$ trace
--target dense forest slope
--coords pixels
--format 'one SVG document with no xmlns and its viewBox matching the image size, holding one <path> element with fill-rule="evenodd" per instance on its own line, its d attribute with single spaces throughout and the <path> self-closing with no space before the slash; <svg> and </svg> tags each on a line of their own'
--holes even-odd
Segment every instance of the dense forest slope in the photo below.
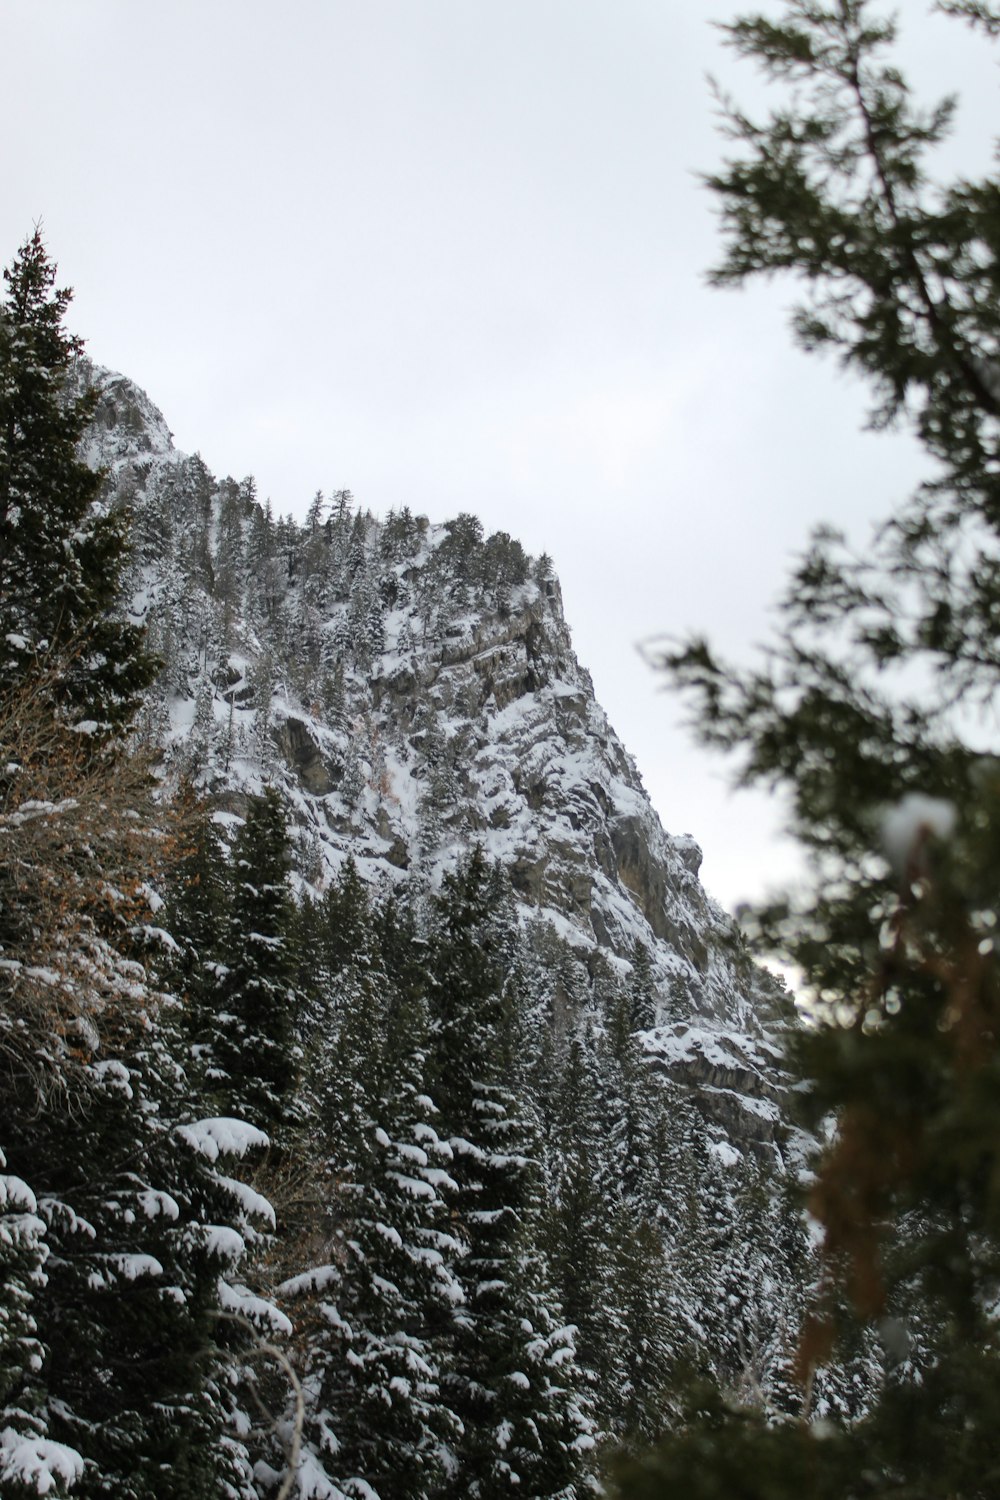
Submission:
<svg viewBox="0 0 1000 1500">
<path fill-rule="evenodd" d="M 349 491 L 315 496 L 304 525 L 274 515 L 250 481 L 215 480 L 200 457 L 177 453 L 163 417 L 143 392 L 119 374 L 91 369 L 101 397 L 87 446 L 88 461 L 109 471 L 111 493 L 135 509 L 137 548 L 129 605 L 166 664 L 149 717 L 171 760 L 237 812 L 240 794 L 278 785 L 295 817 L 299 876 L 319 887 L 352 856 L 363 878 L 383 891 L 402 886 L 433 889 L 459 853 L 477 843 L 508 871 L 525 927 L 564 947 L 583 971 L 604 965 L 624 976 L 640 952 L 650 999 L 645 1045 L 667 1068 L 701 1071 L 708 1086 L 747 1095 L 737 1133 L 768 1141 L 774 1053 L 766 1038 L 787 1012 L 779 984 L 747 959 L 736 924 L 709 897 L 699 882 L 700 850 L 692 837 L 664 833 L 635 767 L 593 695 L 592 682 L 575 657 L 551 560 L 530 558 L 505 532 L 486 537 L 471 514 L 436 526 L 402 507 L 381 521 L 354 507 Z"/>
<path fill-rule="evenodd" d="M 0 1454 L 13 1493 L 266 1496 L 294 1492 L 306 1500 L 577 1496 L 594 1493 L 606 1445 L 647 1441 L 675 1421 L 694 1375 L 771 1411 L 797 1406 L 789 1365 L 812 1267 L 804 1224 L 786 1194 L 801 1168 L 801 1141 L 789 1124 L 777 1036 L 789 1006 L 781 985 L 749 960 L 734 922 L 702 890 L 696 842 L 665 833 L 572 648 L 553 565 L 465 514 L 437 526 L 401 507 L 377 520 L 343 491 L 315 495 L 302 524 L 275 515 L 249 479 L 215 478 L 201 457 L 177 453 L 162 415 L 128 379 L 82 362 L 75 377 L 99 393 L 80 451 L 104 476 L 101 506 L 130 515 L 131 543 L 119 604 L 163 663 L 136 725 L 156 768 L 164 826 L 154 837 L 162 874 L 133 886 L 148 915 L 121 927 L 122 894 L 104 884 L 126 957 L 113 963 L 145 1007 L 116 1032 L 69 1011 L 82 1131 L 56 1110 L 43 1140 L 26 1095 L 22 1134 L 9 1130 L 0 1249 L 11 1298 L 11 1405 Z M 144 1387 L 126 1387 L 118 1349 L 152 1342 L 162 1350 Z M 843 1378 L 829 1377 L 817 1400 L 853 1404 Z M 91 1334 L 67 1342 L 83 1286 Z M 37 972 L 16 961 L 17 986 Z"/>
</svg>

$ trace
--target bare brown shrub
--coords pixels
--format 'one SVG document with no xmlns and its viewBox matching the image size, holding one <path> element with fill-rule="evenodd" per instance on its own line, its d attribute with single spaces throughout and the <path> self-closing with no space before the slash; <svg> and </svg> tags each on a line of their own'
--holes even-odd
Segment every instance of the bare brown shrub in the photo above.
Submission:
<svg viewBox="0 0 1000 1500">
<path fill-rule="evenodd" d="M 176 849 L 179 836 L 164 808 L 155 805 L 149 753 L 117 743 L 102 743 L 61 720 L 55 711 L 48 673 L 39 673 L 0 698 L 0 1073 L 23 1075 L 26 1066 L 36 1081 L 40 1106 L 53 1088 L 61 1087 L 72 1068 L 118 1036 L 144 1025 L 155 998 L 140 958 L 143 939 L 155 935 L 156 882 Z"/>
</svg>

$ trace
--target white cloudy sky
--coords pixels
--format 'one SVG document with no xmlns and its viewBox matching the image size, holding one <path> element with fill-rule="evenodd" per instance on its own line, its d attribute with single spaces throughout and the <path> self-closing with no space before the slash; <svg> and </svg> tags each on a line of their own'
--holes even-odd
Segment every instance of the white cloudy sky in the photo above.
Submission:
<svg viewBox="0 0 1000 1500">
<path fill-rule="evenodd" d="M 754 76 L 723 53 L 709 20 L 732 15 L 736 0 L 285 0 L 0 0 L 4 58 L 0 256 L 5 262 L 40 217 L 63 280 L 77 289 L 71 321 L 97 360 L 131 374 L 162 408 L 181 448 L 200 452 L 215 473 L 254 474 L 279 511 L 303 512 L 314 490 L 345 486 L 377 513 L 405 503 L 440 520 L 467 509 L 555 559 L 578 652 L 670 831 L 691 831 L 705 847 L 705 884 L 731 905 L 790 868 L 771 803 L 726 791 L 723 767 L 697 753 L 636 645 L 657 633 L 702 629 L 733 654 L 761 639 L 790 556 L 817 520 L 833 520 L 863 539 L 870 519 L 910 488 L 918 463 L 906 440 L 863 434 L 863 396 L 832 368 L 792 350 L 783 319 L 790 287 L 721 294 L 703 283 L 716 246 L 711 202 L 695 177 L 720 159 L 706 70 L 754 98 Z M 957 87 L 967 98 L 969 123 L 953 151 L 965 172 L 985 167 L 996 116 L 996 71 L 981 42 L 906 0 L 909 69 L 933 95 Z"/>
</svg>

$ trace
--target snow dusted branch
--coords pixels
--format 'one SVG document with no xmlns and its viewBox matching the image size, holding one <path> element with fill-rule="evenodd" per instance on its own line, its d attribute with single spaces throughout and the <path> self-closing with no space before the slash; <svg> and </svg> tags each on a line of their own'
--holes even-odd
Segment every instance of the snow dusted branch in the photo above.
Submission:
<svg viewBox="0 0 1000 1500">
<path fill-rule="evenodd" d="M 258 1330 L 250 1320 L 239 1313 L 219 1312 L 217 1318 L 234 1323 L 251 1336 L 254 1342 L 248 1358 L 268 1358 L 277 1364 L 288 1380 L 294 1399 L 294 1413 L 290 1437 L 286 1438 L 282 1431 L 284 1424 L 282 1417 L 275 1417 L 262 1398 L 252 1374 L 249 1385 L 250 1393 L 261 1415 L 268 1424 L 268 1432 L 277 1438 L 285 1455 L 287 1473 L 275 1500 L 289 1500 L 299 1467 L 305 1418 L 305 1404 L 301 1383 L 290 1361 L 281 1349 L 269 1341 L 261 1338 Z"/>
<path fill-rule="evenodd" d="M 95 745 L 63 723 L 44 684 L 30 678 L 0 701 L 0 998 L 0 1063 L 15 1072 L 28 1068 L 36 1079 L 39 1102 L 64 1084 L 66 1069 L 91 1057 L 106 1033 L 141 1024 L 156 1000 L 138 958 L 135 934 L 145 931 L 155 908 L 155 884 L 174 842 L 163 832 L 164 812 L 153 804 L 149 759 L 122 746 Z"/>
</svg>

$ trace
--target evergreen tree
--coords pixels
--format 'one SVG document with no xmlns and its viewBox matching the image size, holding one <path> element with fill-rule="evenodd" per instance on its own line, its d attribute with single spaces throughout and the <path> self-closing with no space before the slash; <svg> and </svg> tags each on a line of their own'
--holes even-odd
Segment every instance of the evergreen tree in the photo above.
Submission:
<svg viewBox="0 0 1000 1500">
<path fill-rule="evenodd" d="M 54 289 L 56 273 L 37 228 L 5 271 L 6 297 L 0 307 L 0 687 L 9 692 L 22 674 L 48 661 L 57 700 L 76 718 L 107 728 L 124 726 L 137 709 L 139 696 L 152 680 L 156 666 L 143 650 L 141 630 L 111 618 L 126 545 L 128 514 L 98 505 L 102 479 L 77 456 L 77 443 L 93 410 L 93 395 L 75 392 L 73 375 L 82 342 L 65 331 L 64 318 L 72 293 Z"/>
<path fill-rule="evenodd" d="M 252 479 L 244 484 L 249 506 L 249 519 L 246 549 L 246 560 L 248 591 L 247 598 L 252 610 L 252 623 L 259 625 L 263 633 L 269 636 L 277 618 L 279 605 L 283 594 L 283 584 L 278 563 L 274 520 L 270 499 L 262 506 L 255 498 L 255 489 Z"/>
<path fill-rule="evenodd" d="M 46 1442 L 43 1412 L 43 1371 L 45 1350 L 38 1336 L 39 1328 L 35 1302 L 46 1283 L 45 1265 L 49 1252 L 45 1242 L 45 1223 L 39 1216 L 36 1195 L 23 1179 L 7 1171 L 7 1159 L 0 1152 L 0 1418 L 4 1424 L 0 1436 L 0 1477 L 9 1483 L 15 1496 L 32 1493 L 33 1485 L 18 1486 L 13 1473 L 20 1443 Z M 77 1456 L 66 1453 L 67 1470 L 74 1473 L 79 1467 Z"/>
<path fill-rule="evenodd" d="M 510 1494 L 512 1486 L 533 1497 L 571 1497 L 584 1480 L 587 1453 L 594 1443 L 571 1331 L 564 1325 L 542 1244 L 538 1133 L 519 1080 L 520 998 L 503 955 L 510 937 L 494 919 L 490 872 L 478 846 L 464 865 L 444 879 L 431 938 L 435 1041 L 431 1078 L 445 1136 L 453 1154 L 451 1207 L 466 1249 L 456 1268 L 465 1298 L 450 1335 L 442 1387 L 464 1430 L 456 1469 L 443 1493 L 450 1496 L 491 1497 Z"/>
<path fill-rule="evenodd" d="M 228 1081 L 229 1110 L 271 1127 L 284 1121 L 297 1072 L 295 1041 L 298 1001 L 294 988 L 295 958 L 290 941 L 293 929 L 286 819 L 279 794 L 270 788 L 249 803 L 245 820 L 234 841 L 232 856 L 234 885 L 217 991 L 216 1037 L 212 1048 Z"/>
<path fill-rule="evenodd" d="M 241 1288 L 233 1273 L 273 1213 L 258 1193 L 215 1170 L 215 1162 L 267 1141 L 261 1132 L 234 1119 L 203 1118 L 190 1080 L 198 1071 L 173 1001 L 154 981 L 164 948 L 183 958 L 158 920 L 163 862 L 177 841 L 168 813 L 153 803 L 148 765 L 125 737 L 138 696 L 153 674 L 140 632 L 113 621 L 128 518 L 101 508 L 99 482 L 75 457 L 91 399 L 76 393 L 78 345 L 61 328 L 69 293 L 53 292 L 54 273 L 37 233 L 7 272 L 8 298 L 0 312 L 0 626 L 6 639 L 0 670 L 0 820 L 5 856 L 0 877 L 0 1051 L 3 1093 L 0 1189 L 0 1488 L 4 1494 L 118 1495 L 124 1500 L 253 1500 L 246 1413 L 237 1410 L 233 1378 L 248 1346 L 245 1322 L 288 1331 L 279 1314 Z M 89 718 L 91 735 L 73 732 Z"/>
<path fill-rule="evenodd" d="M 198 802 L 190 788 L 181 787 L 176 795 L 184 836 L 182 852 L 170 871 L 166 892 L 165 926 L 174 944 L 163 967 L 164 976 L 184 1007 L 184 1025 L 191 1054 L 190 1067 L 205 1097 L 212 1097 L 224 1086 L 226 1075 L 216 1046 L 219 978 L 232 928 L 232 881 L 222 837 L 207 805 Z"/>
<path fill-rule="evenodd" d="M 851 559 L 834 533 L 821 534 L 791 578 L 778 641 L 755 672 L 730 671 L 698 640 L 668 657 L 675 679 L 696 694 L 702 740 L 741 753 L 741 780 L 786 787 L 795 831 L 813 859 L 814 885 L 756 915 L 757 935 L 803 969 L 816 1024 L 792 1040 L 805 1118 L 814 1127 L 836 1120 L 808 1201 L 824 1232 L 824 1287 L 799 1341 L 798 1368 L 805 1414 L 839 1333 L 878 1330 L 890 1369 L 866 1416 L 854 1425 L 766 1426 L 715 1407 L 628 1475 L 622 1494 L 753 1495 L 990 1497 L 998 1486 L 995 1432 L 1000 1414 L 1000 1200 L 998 1196 L 998 980 L 993 928 L 999 875 L 994 760 L 965 739 L 956 704 L 991 700 L 1000 663 L 997 651 L 1000 274 L 996 178 L 938 185 L 929 160 L 954 115 L 954 100 L 918 111 L 890 52 L 896 28 L 870 0 L 788 0 L 778 17 L 747 15 L 726 28 L 733 46 L 793 89 L 788 103 L 760 123 L 733 107 L 728 124 L 741 152 L 709 181 L 721 203 L 727 254 L 715 277 L 722 284 L 789 269 L 808 283 L 809 303 L 795 314 L 795 331 L 807 347 L 831 349 L 873 383 L 876 423 L 908 420 L 935 464 L 935 477 L 894 515 L 863 560 Z M 936 8 L 1000 35 L 995 7 L 949 0 Z"/>
<path fill-rule="evenodd" d="M 308 1352 L 306 1441 L 312 1463 L 340 1490 L 381 1496 L 381 1500 L 420 1500 L 437 1492 L 460 1426 L 441 1397 L 436 1329 L 462 1295 L 450 1266 L 458 1247 L 448 1227 L 442 1192 L 451 1152 L 435 1131 L 434 1108 L 424 1089 L 427 1007 L 416 994 L 395 991 L 381 956 L 380 930 L 352 863 L 337 884 L 338 901 L 323 904 L 337 928 L 336 959 L 326 998 L 328 1012 L 309 1045 L 308 1132 L 323 1190 L 318 1225 L 325 1258 L 287 1281 L 283 1290 L 299 1304 L 312 1302 L 316 1328 Z"/>
<path fill-rule="evenodd" d="M 265 768 L 273 764 L 274 746 L 271 730 L 273 721 L 272 712 L 273 697 L 277 686 L 277 672 L 274 655 L 270 649 L 265 649 L 255 661 L 252 671 L 253 692 L 256 709 L 253 732 L 254 751 Z"/>
<path fill-rule="evenodd" d="M 642 942 L 636 941 L 633 949 L 632 970 L 630 990 L 631 995 L 630 1012 L 630 1031 L 647 1030 L 656 1024 L 656 1016 L 651 963 L 649 951 Z"/>
<path fill-rule="evenodd" d="M 600 1424 L 607 1431 L 614 1427 L 620 1378 L 621 1328 L 616 1309 L 611 1226 L 620 1201 L 620 1184 L 614 1182 L 610 1148 L 602 1127 L 600 1083 L 589 1020 L 584 1017 L 579 1032 L 570 1043 L 557 1096 L 556 1115 L 551 1142 L 551 1261 L 564 1315 L 577 1330 L 577 1348 L 581 1363 L 586 1370 Z"/>
<path fill-rule="evenodd" d="M 337 881 L 329 886 L 322 901 L 322 952 L 333 973 L 338 973 L 365 951 L 370 942 L 370 928 L 373 920 L 367 890 L 360 876 L 354 858 L 349 855 Z"/>
<path fill-rule="evenodd" d="M 209 595 L 214 591 L 214 573 L 211 536 L 216 485 L 212 475 L 199 453 L 183 460 L 178 476 L 181 510 L 177 526 L 178 554 L 185 576 L 194 588 Z"/>
<path fill-rule="evenodd" d="M 196 776 L 198 772 L 206 769 L 211 759 L 217 736 L 217 730 L 214 709 L 215 694 L 211 681 L 203 677 L 198 682 L 195 692 L 195 706 L 190 735 L 185 748 L 192 775 Z"/>
<path fill-rule="evenodd" d="M 667 1111 L 663 1091 L 653 1078 L 629 1029 L 633 995 L 622 989 L 609 998 L 607 1025 L 597 1028 L 594 1016 L 583 1018 L 580 1031 L 571 1043 L 561 1088 L 554 1175 L 561 1275 L 567 1317 L 580 1326 L 579 1347 L 595 1385 L 595 1402 L 604 1431 L 617 1443 L 647 1441 L 663 1432 L 671 1410 L 667 1390 L 675 1375 L 681 1321 L 697 1303 L 699 1289 L 695 1279 L 684 1283 L 675 1307 L 670 1304 L 667 1253 L 660 1218 L 662 1203 L 679 1190 L 678 1181 L 660 1175 L 655 1137 Z M 698 1274 L 712 1298 L 718 1295 L 712 1273 L 703 1268 Z M 705 1344 L 712 1344 L 705 1328 L 700 1329 Z"/>
<path fill-rule="evenodd" d="M 611 1254 L 611 1273 L 606 1318 L 613 1321 L 615 1340 L 608 1350 L 612 1360 L 605 1376 L 609 1424 L 619 1450 L 632 1451 L 660 1436 L 677 1416 L 673 1393 L 677 1378 L 679 1333 L 678 1323 L 690 1317 L 691 1287 L 684 1286 L 679 1297 L 671 1298 L 671 1282 L 660 1227 L 627 1205 L 620 1205 L 610 1216 L 607 1232 Z M 702 1329 L 700 1339 L 708 1342 Z"/>
<path fill-rule="evenodd" d="M 77 1098 L 72 1141 L 60 1111 L 30 1121 L 20 1108 L 8 1129 L 9 1163 L 31 1179 L 47 1247 L 44 1290 L 34 1295 L 33 1316 L 44 1355 L 39 1382 L 45 1397 L 31 1415 L 47 1436 L 79 1452 L 86 1461 L 85 1478 L 74 1494 L 115 1494 L 126 1500 L 208 1500 L 239 1476 L 225 1437 L 233 1406 L 224 1371 L 246 1338 L 230 1336 L 219 1315 L 243 1304 L 238 1289 L 220 1290 L 220 1279 L 235 1272 L 255 1234 L 241 1209 L 253 1195 L 217 1175 L 198 1155 L 205 1138 L 203 1124 L 184 1124 L 176 1048 L 166 1046 L 168 1033 L 161 1027 L 138 1046 L 86 1066 L 89 1095 Z M 226 1134 L 235 1141 L 241 1126 L 225 1120 Z M 246 1130 L 242 1139 L 266 1141 L 260 1132 Z"/>
<path fill-rule="evenodd" d="M 19 767 L 4 787 L 0 816 L 7 859 L 2 905 L 3 986 L 0 992 L 0 1064 L 3 1070 L 3 1171 L 0 1252 L 4 1273 L 0 1304 L 0 1470 L 4 1493 L 20 1494 L 15 1475 L 38 1461 L 38 1487 L 75 1472 L 78 1494 L 116 1493 L 124 1497 L 249 1495 L 244 1451 L 226 1427 L 232 1411 L 219 1320 L 227 1299 L 219 1278 L 247 1246 L 241 1227 L 250 1198 L 203 1166 L 185 1134 L 202 1116 L 190 1095 L 187 1046 L 170 1019 L 174 1003 L 152 982 L 152 955 L 136 944 L 142 933 L 157 939 L 154 911 L 159 852 L 169 847 L 144 769 L 108 740 L 97 753 L 55 720 L 47 693 L 27 683 L 0 710 L 4 765 Z M 229 1121 L 226 1138 L 247 1143 L 264 1137 Z"/>
<path fill-rule="evenodd" d="M 246 552 L 244 530 L 246 511 L 246 500 L 239 486 L 231 479 L 226 479 L 220 487 L 220 500 L 218 518 L 218 535 L 214 571 L 214 590 L 221 612 L 221 637 L 226 653 L 234 644 L 233 634 L 235 623 L 243 614 L 246 580 Z"/>
</svg>

